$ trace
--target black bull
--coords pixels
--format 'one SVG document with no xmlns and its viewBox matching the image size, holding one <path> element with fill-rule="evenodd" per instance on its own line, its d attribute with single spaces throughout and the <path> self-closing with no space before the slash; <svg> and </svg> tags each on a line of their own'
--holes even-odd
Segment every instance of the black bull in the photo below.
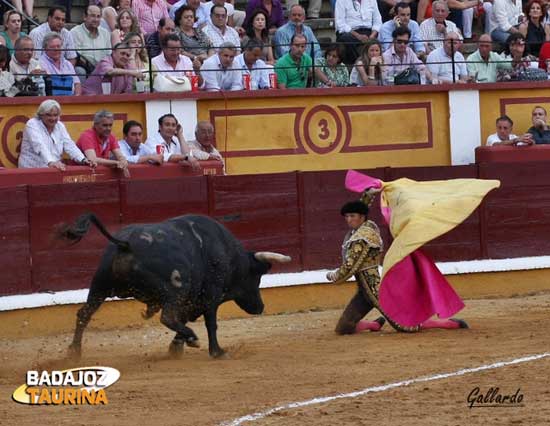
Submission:
<svg viewBox="0 0 550 426">
<path fill-rule="evenodd" d="M 92 281 L 86 304 L 78 311 L 75 334 L 70 349 L 73 355 L 80 356 L 83 331 L 94 313 L 108 297 L 128 298 L 132 297 L 148 305 L 144 317 L 149 318 L 162 309 L 161 322 L 176 333 L 169 349 L 174 356 L 182 355 L 184 343 L 193 347 L 198 347 L 198 337 L 186 324 L 203 315 L 208 334 L 210 356 L 217 357 L 224 353 L 217 342 L 217 308 L 224 302 L 234 300 L 240 308 L 250 314 L 261 314 L 264 308 L 259 289 L 261 276 L 269 270 L 272 262 L 289 262 L 291 257 L 269 252 L 247 252 L 236 238 L 221 224 L 205 216 L 187 215 L 174 218 L 155 224 L 129 225 L 113 236 L 105 228 L 95 215 L 88 213 L 79 217 L 73 226 L 63 225 L 58 231 L 60 237 L 77 242 L 87 233 L 91 224 L 95 225 L 110 242 L 107 247 Z"/>
</svg>

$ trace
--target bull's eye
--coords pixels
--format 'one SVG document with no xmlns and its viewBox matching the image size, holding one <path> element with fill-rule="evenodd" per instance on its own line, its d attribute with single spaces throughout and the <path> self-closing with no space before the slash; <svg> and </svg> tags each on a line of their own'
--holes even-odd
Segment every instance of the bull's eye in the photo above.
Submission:
<svg viewBox="0 0 550 426">
<path fill-rule="evenodd" d="M 174 270 L 171 275 L 171 277 L 170 279 L 173 286 L 178 288 L 182 287 L 182 281 L 180 273 L 178 270 Z"/>
</svg>

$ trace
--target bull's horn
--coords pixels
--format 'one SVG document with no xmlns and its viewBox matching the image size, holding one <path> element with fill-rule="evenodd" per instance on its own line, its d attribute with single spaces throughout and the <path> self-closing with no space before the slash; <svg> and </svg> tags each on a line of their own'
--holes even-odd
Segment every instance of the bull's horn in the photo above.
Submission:
<svg viewBox="0 0 550 426">
<path fill-rule="evenodd" d="M 287 263 L 291 261 L 292 260 L 290 256 L 287 256 L 282 254 L 271 252 L 255 252 L 254 257 L 259 261 L 261 261 L 271 263 L 275 262 L 280 263 Z"/>
</svg>

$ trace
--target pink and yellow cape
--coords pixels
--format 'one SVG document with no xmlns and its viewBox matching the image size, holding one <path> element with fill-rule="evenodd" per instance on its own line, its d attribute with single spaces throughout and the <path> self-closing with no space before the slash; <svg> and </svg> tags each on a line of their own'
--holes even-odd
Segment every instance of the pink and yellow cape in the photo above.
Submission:
<svg viewBox="0 0 550 426">
<path fill-rule="evenodd" d="M 453 229 L 465 220 L 479 205 L 486 193 L 500 186 L 499 180 L 460 179 L 420 182 L 405 178 L 389 182 L 384 182 L 352 170 L 347 173 L 345 185 L 348 190 L 361 193 L 368 188 L 381 189 L 381 206 L 382 214 L 389 227 L 393 241 L 386 253 L 383 264 L 383 272 L 380 290 L 380 306 L 388 316 L 398 323 L 410 327 L 419 325 L 435 314 L 442 318 L 449 318 L 462 309 L 465 305 L 430 258 L 420 250 L 423 245 Z"/>
</svg>

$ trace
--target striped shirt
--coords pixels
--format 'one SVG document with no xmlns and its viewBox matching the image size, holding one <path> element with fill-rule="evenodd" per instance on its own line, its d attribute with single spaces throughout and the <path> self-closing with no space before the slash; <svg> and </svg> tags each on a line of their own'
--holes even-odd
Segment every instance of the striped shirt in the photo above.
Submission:
<svg viewBox="0 0 550 426">
<path fill-rule="evenodd" d="M 225 32 L 222 34 L 221 30 L 213 25 L 209 23 L 204 27 L 203 31 L 210 40 L 215 51 L 217 52 L 222 44 L 226 42 L 231 42 L 240 52 L 240 38 L 236 30 L 231 27 L 227 26 L 225 28 Z"/>
<path fill-rule="evenodd" d="M 460 32 L 457 27 L 456 24 L 449 20 L 445 20 L 446 31 L 442 33 L 437 32 L 436 27 L 436 22 L 433 17 L 423 21 L 420 25 L 420 39 L 426 43 L 428 51 L 443 47 L 443 43 L 445 38 L 446 33 L 452 32 L 456 33 L 460 35 Z"/>
<path fill-rule="evenodd" d="M 163 0 L 153 0 L 152 4 L 146 0 L 133 0 L 132 4 L 132 8 L 138 20 L 141 31 L 145 34 L 149 34 L 154 32 L 157 30 L 160 19 L 165 18 L 169 18 L 167 7 Z"/>
</svg>

